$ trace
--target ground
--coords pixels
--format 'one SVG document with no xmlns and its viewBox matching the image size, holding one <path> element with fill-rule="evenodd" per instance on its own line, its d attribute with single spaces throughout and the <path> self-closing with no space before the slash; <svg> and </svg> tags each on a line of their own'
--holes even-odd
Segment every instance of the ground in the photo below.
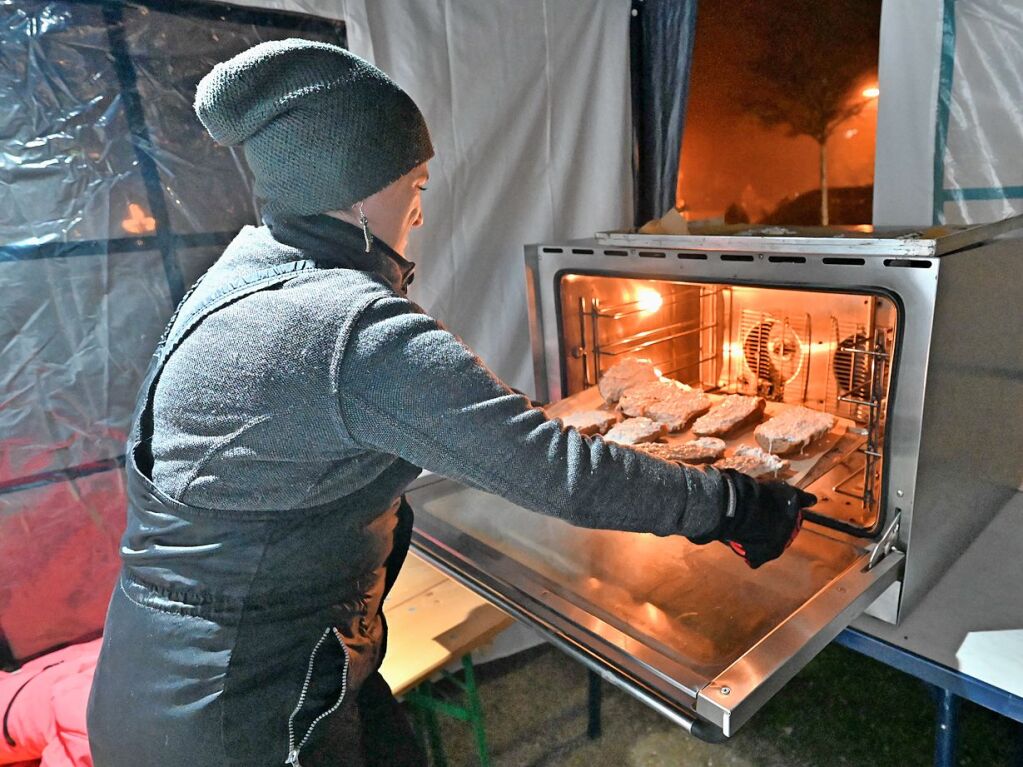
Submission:
<svg viewBox="0 0 1023 767">
<path fill-rule="evenodd" d="M 708 745 L 688 735 L 660 715 L 614 687 L 604 683 L 603 734 L 598 740 L 587 739 L 587 672 L 582 666 L 549 645 L 485 666 L 478 671 L 493 767 L 674 767 L 678 765 L 697 767 L 869 767 L 873 766 L 927 767 L 933 763 L 934 706 L 927 690 L 920 681 L 834 644 L 817 657 L 733 738 L 723 745 Z M 959 766 L 996 767 L 1012 765 L 1019 725 L 966 701 L 962 706 Z M 478 765 L 468 725 L 449 719 L 441 724 L 450 767 Z M 454 687 L 441 685 L 440 690 L 453 693 Z"/>
</svg>

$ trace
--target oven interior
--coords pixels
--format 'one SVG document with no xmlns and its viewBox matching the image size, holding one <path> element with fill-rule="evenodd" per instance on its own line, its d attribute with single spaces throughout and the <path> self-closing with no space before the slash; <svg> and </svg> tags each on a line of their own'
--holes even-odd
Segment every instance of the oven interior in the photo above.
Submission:
<svg viewBox="0 0 1023 767">
<path fill-rule="evenodd" d="M 759 395 L 779 407 L 798 405 L 834 414 L 845 428 L 840 439 L 799 483 L 819 497 L 811 519 L 850 534 L 874 537 L 883 524 L 882 493 L 886 422 L 898 333 L 897 304 L 885 295 L 725 284 L 670 281 L 568 273 L 559 278 L 559 325 L 563 392 L 564 397 L 590 389 L 615 362 L 630 357 L 651 359 L 663 375 L 712 393 Z"/>
</svg>

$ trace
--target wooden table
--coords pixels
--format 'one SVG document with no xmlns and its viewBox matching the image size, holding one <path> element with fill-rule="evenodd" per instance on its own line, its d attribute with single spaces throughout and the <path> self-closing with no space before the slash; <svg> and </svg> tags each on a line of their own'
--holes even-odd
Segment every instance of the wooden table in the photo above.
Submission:
<svg viewBox="0 0 1023 767">
<path fill-rule="evenodd" d="M 395 696 L 401 696 L 438 671 L 490 641 L 513 622 L 512 618 L 479 596 L 457 583 L 410 551 L 406 561 L 385 603 L 385 610 L 388 626 L 388 648 L 381 672 Z"/>
</svg>

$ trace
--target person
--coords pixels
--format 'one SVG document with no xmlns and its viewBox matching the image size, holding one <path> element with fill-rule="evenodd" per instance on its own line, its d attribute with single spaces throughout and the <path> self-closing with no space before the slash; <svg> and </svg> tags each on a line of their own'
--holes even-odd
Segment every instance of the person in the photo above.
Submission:
<svg viewBox="0 0 1023 767">
<path fill-rule="evenodd" d="M 406 297 L 414 266 L 403 258 L 409 233 L 423 222 L 421 199 L 434 150 L 422 113 L 385 73 L 337 46 L 297 39 L 262 43 L 217 66 L 199 84 L 194 107 L 216 142 L 242 146 L 262 205 L 263 226 L 245 227 L 181 303 L 155 353 L 137 402 L 127 456 L 128 520 L 121 547 L 122 570 L 112 597 L 87 717 L 95 767 L 196 767 L 200 765 L 423 765 L 425 758 L 379 672 L 387 635 L 381 606 L 407 552 L 413 518 L 402 491 L 425 468 L 581 526 L 685 536 L 696 542 L 726 541 L 756 566 L 780 554 L 799 528 L 800 510 L 816 499 L 780 483 L 761 485 L 739 473 L 687 469 L 561 426 L 498 380 L 469 348 Z"/>
</svg>

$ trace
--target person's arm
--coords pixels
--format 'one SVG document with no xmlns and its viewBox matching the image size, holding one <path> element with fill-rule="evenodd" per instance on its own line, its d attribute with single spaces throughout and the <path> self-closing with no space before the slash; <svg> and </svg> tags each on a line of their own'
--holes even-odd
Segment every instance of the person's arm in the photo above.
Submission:
<svg viewBox="0 0 1023 767">
<path fill-rule="evenodd" d="M 346 343 L 336 373 L 341 415 L 351 438 L 365 448 L 390 453 L 429 470 L 492 492 L 530 509 L 564 519 L 579 526 L 701 538 L 718 529 L 726 505 L 725 486 L 719 471 L 686 469 L 596 437 L 588 438 L 551 420 L 497 379 L 469 348 L 406 300 L 391 296 L 376 302 L 363 313 Z"/>
</svg>

